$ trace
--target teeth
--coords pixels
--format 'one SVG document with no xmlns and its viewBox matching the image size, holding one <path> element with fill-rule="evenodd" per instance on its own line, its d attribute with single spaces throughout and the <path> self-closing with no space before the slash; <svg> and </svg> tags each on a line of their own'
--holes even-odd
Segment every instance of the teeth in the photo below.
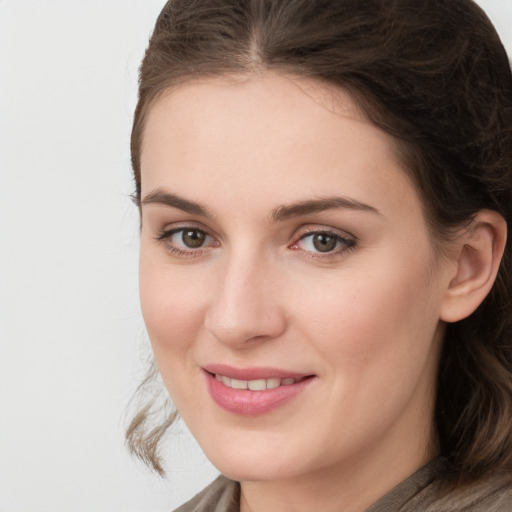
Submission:
<svg viewBox="0 0 512 512">
<path fill-rule="evenodd" d="M 259 379 L 261 380 L 256 380 L 248 381 L 248 389 L 253 390 L 264 390 L 267 388 L 266 381 L 265 379 Z"/>
<path fill-rule="evenodd" d="M 231 387 L 234 389 L 247 389 L 248 387 L 248 381 L 243 380 L 231 379 Z"/>
<path fill-rule="evenodd" d="M 221 382 L 226 386 L 235 389 L 258 391 L 269 389 L 274 389 L 282 385 L 290 385 L 302 379 L 287 378 L 283 379 L 278 378 L 260 379 L 247 381 L 245 380 L 232 379 L 228 377 L 217 374 L 215 374 L 215 379 Z"/>
<path fill-rule="evenodd" d="M 281 379 L 277 378 L 271 378 L 266 380 L 266 388 L 269 389 L 273 389 L 279 387 L 281 384 Z"/>
</svg>

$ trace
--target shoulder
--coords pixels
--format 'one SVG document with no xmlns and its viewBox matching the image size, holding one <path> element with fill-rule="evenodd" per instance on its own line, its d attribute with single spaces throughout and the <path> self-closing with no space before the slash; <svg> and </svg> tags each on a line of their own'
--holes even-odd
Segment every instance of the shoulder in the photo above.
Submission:
<svg viewBox="0 0 512 512">
<path fill-rule="evenodd" d="M 173 512 L 239 512 L 239 484 L 221 475 L 213 482 L 193 498 L 189 501 L 178 508 Z"/>
<path fill-rule="evenodd" d="M 447 463 L 441 457 L 432 461 L 396 487 L 371 507 L 367 512 L 508 512 L 512 512 L 512 472 L 503 472 L 492 474 L 464 487 L 451 488 L 445 484 L 445 478 Z"/>
<path fill-rule="evenodd" d="M 425 512 L 451 511 L 456 512 L 462 511 L 467 512 L 512 512 L 512 473 L 508 472 L 503 472 L 491 475 L 465 487 L 458 488 L 452 492 L 444 491 L 439 484 L 433 485 L 431 490 L 432 502 L 425 508 Z"/>
</svg>

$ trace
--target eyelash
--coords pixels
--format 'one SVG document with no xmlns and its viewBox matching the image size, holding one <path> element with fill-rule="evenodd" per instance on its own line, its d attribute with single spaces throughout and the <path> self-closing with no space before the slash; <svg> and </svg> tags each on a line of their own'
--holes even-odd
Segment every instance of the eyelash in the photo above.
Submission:
<svg viewBox="0 0 512 512">
<path fill-rule="evenodd" d="M 356 241 L 355 237 L 351 237 L 343 236 L 336 232 L 326 229 L 309 229 L 299 235 L 295 242 L 294 242 L 288 247 L 293 250 L 300 250 L 299 243 L 311 237 L 313 243 L 313 238 L 318 235 L 322 235 L 333 238 L 336 244 L 334 249 L 323 253 L 319 251 L 314 251 L 303 249 L 304 253 L 308 257 L 316 259 L 326 259 L 338 257 L 347 251 L 355 249 L 356 245 Z"/>
<path fill-rule="evenodd" d="M 287 247 L 292 250 L 301 250 L 299 244 L 306 239 L 321 235 L 332 237 L 335 241 L 335 249 L 323 253 L 320 251 L 316 252 L 311 250 L 301 249 L 309 258 L 319 259 L 326 259 L 338 256 L 347 251 L 353 250 L 356 246 L 357 240 L 353 237 L 346 237 L 328 229 L 311 229 L 305 230 L 296 237 L 294 242 Z M 184 226 L 167 230 L 163 230 L 156 236 L 156 240 L 164 244 L 166 249 L 170 252 L 178 256 L 185 257 L 198 257 L 204 254 L 208 245 L 202 245 L 195 249 L 190 248 L 188 249 L 178 247 L 171 240 L 174 235 L 182 233 L 182 238 L 185 231 L 200 233 L 205 236 L 205 240 L 216 240 L 204 230 L 193 226 Z M 219 242 L 215 242 L 213 247 L 219 246 Z"/>
<path fill-rule="evenodd" d="M 182 233 L 182 238 L 185 231 L 200 233 L 205 235 L 206 239 L 210 238 L 213 239 L 206 231 L 193 226 L 185 226 L 167 230 L 163 230 L 157 235 L 156 240 L 163 243 L 166 249 L 177 256 L 187 257 L 198 257 L 205 253 L 204 246 L 201 246 L 196 249 L 187 249 L 178 247 L 172 243 L 171 238 L 178 233 Z"/>
</svg>

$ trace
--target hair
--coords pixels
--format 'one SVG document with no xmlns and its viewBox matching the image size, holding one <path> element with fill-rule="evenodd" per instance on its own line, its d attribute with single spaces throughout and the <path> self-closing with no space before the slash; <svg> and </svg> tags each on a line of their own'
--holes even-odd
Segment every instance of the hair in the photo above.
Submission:
<svg viewBox="0 0 512 512">
<path fill-rule="evenodd" d="M 332 84 L 348 91 L 370 121 L 394 137 L 405 167 L 422 199 L 435 244 L 441 246 L 455 227 L 469 223 L 480 209 L 496 210 L 512 226 L 512 77 L 507 55 L 492 24 L 482 10 L 470 0 L 168 0 L 158 19 L 140 69 L 139 96 L 134 118 L 131 145 L 136 201 L 140 204 L 140 156 L 146 116 L 156 100 L 168 90 L 195 79 L 272 71 Z M 512 240 L 509 236 L 497 278 L 489 295 L 469 318 L 447 325 L 439 367 L 436 395 L 435 420 L 441 454 L 449 461 L 449 472 L 442 477 L 461 486 L 495 471 L 512 469 Z M 171 416 L 150 429 L 151 397 L 126 430 L 130 450 L 162 473 L 157 445 L 172 422 Z"/>
</svg>

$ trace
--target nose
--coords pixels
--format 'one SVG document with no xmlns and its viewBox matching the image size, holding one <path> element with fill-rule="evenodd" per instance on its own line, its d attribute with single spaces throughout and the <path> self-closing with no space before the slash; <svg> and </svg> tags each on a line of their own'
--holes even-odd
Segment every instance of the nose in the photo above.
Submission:
<svg viewBox="0 0 512 512">
<path fill-rule="evenodd" d="M 233 256 L 227 261 L 216 279 L 211 302 L 205 316 L 205 327 L 218 341 L 233 348 L 244 348 L 249 346 L 248 342 L 254 343 L 276 338 L 286 330 L 286 318 L 279 299 L 280 291 L 280 284 L 277 279 L 276 270 L 272 265 L 246 258 Z"/>
</svg>

